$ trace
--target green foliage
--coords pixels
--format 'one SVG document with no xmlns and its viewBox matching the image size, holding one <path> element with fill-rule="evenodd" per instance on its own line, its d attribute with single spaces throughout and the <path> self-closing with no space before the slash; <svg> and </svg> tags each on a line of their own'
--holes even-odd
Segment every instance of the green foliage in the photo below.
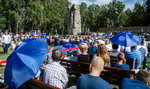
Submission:
<svg viewBox="0 0 150 89">
<path fill-rule="evenodd" d="M 86 27 L 90 28 L 91 31 L 96 31 L 100 28 L 106 27 L 110 28 L 115 27 L 120 27 L 143 26 L 149 26 L 150 24 L 150 0 L 146 0 L 145 2 L 145 6 L 144 6 L 139 3 L 135 3 L 135 6 L 133 10 L 129 9 L 125 10 L 125 6 L 122 2 L 117 0 L 113 0 L 113 1 L 106 5 L 100 6 L 94 4 L 87 7 L 86 3 L 82 3 L 80 6 L 81 10 L 82 24 L 82 29 L 85 29 Z"/>
<path fill-rule="evenodd" d="M 0 29 L 8 29 L 13 32 L 27 31 L 36 30 L 40 30 L 43 32 L 48 32 L 52 33 L 56 31 L 60 33 L 67 33 L 65 32 L 68 26 L 68 7 L 69 3 L 68 0 L 0 0 Z M 96 4 L 89 5 L 89 6 L 85 3 L 81 3 L 80 8 L 81 16 L 82 30 L 86 30 L 88 28 L 92 31 L 96 31 L 100 28 L 107 27 L 111 28 L 112 27 L 120 27 L 141 26 L 149 26 L 150 24 L 150 0 L 145 0 L 144 4 L 142 6 L 140 3 L 136 3 L 134 9 L 129 9 L 125 10 L 125 6 L 121 1 L 115 0 L 111 0 L 113 1 L 108 4 L 100 6 Z"/>
<path fill-rule="evenodd" d="M 41 30 L 45 32 L 48 32 L 54 29 L 58 29 L 56 30 L 62 29 L 66 29 L 65 24 L 66 24 L 65 21 L 67 12 L 67 8 L 69 4 L 70 3 L 66 0 L 1 0 L 0 3 L 1 1 L 0 12 L 3 14 L 0 14 L 0 28 L 5 28 L 6 25 L 6 29 L 9 29 L 10 31 L 17 32 L 22 30 L 26 31 L 37 30 Z M 1 26 L 1 22 L 3 22 L 2 25 Z M 5 10 L 1 10 L 1 8 L 3 9 Z M 3 25 L 3 23 L 4 23 L 6 24 Z M 4 18 L 6 19 L 3 19 Z"/>
</svg>

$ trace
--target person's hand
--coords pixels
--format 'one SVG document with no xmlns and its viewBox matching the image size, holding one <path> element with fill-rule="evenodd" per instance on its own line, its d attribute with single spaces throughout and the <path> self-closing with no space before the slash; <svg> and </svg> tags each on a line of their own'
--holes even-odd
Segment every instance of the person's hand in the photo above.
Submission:
<svg viewBox="0 0 150 89">
<path fill-rule="evenodd" d="M 67 85 L 66 84 L 62 84 L 63 89 L 66 89 L 67 87 Z"/>
<path fill-rule="evenodd" d="M 126 64 L 126 59 L 124 58 L 123 60 L 123 64 Z"/>
<path fill-rule="evenodd" d="M 43 70 L 45 69 L 45 65 L 43 63 L 41 67 L 40 66 L 41 70 Z"/>
</svg>

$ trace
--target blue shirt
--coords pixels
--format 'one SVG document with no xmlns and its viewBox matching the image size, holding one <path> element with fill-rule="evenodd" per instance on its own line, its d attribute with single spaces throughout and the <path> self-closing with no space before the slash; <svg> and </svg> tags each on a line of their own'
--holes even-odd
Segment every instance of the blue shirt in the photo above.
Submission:
<svg viewBox="0 0 150 89">
<path fill-rule="evenodd" d="M 122 64 L 116 64 L 114 63 L 110 65 L 113 67 L 124 69 L 130 70 L 129 65 L 125 64 L 120 65 Z"/>
<path fill-rule="evenodd" d="M 121 83 L 120 88 L 121 89 L 150 89 L 146 84 L 138 80 L 133 80 L 128 78 L 124 78 Z"/>
<path fill-rule="evenodd" d="M 90 47 L 88 49 L 88 53 L 93 54 L 93 53 L 97 53 L 97 47 L 95 46 Z"/>
<path fill-rule="evenodd" d="M 99 77 L 93 76 L 86 74 L 81 76 L 80 76 L 77 82 L 77 89 L 112 89 L 111 85 L 101 78 Z"/>
<path fill-rule="evenodd" d="M 78 61 L 78 57 L 73 56 L 73 57 L 70 58 L 70 60 L 74 61 Z"/>
<path fill-rule="evenodd" d="M 126 53 L 126 57 L 129 58 L 135 58 L 137 61 L 137 68 L 139 68 L 141 63 L 141 52 L 134 49 L 134 50 L 131 51 Z"/>
</svg>

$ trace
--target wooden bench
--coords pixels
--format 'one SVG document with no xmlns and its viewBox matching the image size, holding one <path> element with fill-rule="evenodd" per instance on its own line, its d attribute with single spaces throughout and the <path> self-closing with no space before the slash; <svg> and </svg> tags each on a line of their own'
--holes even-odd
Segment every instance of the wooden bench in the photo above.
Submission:
<svg viewBox="0 0 150 89">
<path fill-rule="evenodd" d="M 126 60 L 126 64 L 128 64 L 131 70 L 132 69 L 137 69 L 137 60 L 134 58 L 127 58 Z"/>
<path fill-rule="evenodd" d="M 31 80 L 30 80 L 20 87 L 19 89 L 60 89 L 60 88 L 50 85 L 38 80 L 34 79 L 33 79 Z"/>
<path fill-rule="evenodd" d="M 103 79 L 112 84 L 114 84 L 119 85 L 121 80 L 124 78 L 130 78 L 134 79 L 135 77 L 135 72 L 133 71 L 128 70 L 124 69 L 117 68 L 111 67 L 104 67 L 104 71 L 102 71 L 101 76 Z"/>
<path fill-rule="evenodd" d="M 119 84 L 122 78 L 133 78 L 134 80 L 135 76 L 135 72 L 133 71 L 123 69 L 111 67 L 104 67 L 104 69 L 101 74 L 100 77 L 101 77 L 105 80 L 112 84 L 120 85 Z M 79 62 L 67 60 L 62 60 L 61 62 L 62 66 L 64 66 L 69 74 L 76 73 L 84 74 L 88 74 L 89 72 L 89 68 L 90 64 L 88 63 Z"/>
<path fill-rule="evenodd" d="M 74 72 L 78 73 L 82 73 L 85 74 L 89 73 L 89 63 L 82 62 L 78 62 L 69 60 L 61 60 L 61 65 L 63 65 L 66 69 L 69 74 L 76 73 Z"/>
</svg>

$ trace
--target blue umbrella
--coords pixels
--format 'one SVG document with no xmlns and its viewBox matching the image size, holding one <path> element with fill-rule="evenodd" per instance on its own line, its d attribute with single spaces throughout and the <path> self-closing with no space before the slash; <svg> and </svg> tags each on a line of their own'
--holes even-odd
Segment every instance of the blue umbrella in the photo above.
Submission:
<svg viewBox="0 0 150 89">
<path fill-rule="evenodd" d="M 138 35 L 139 38 L 143 37 L 141 36 L 143 35 Z"/>
<path fill-rule="evenodd" d="M 98 34 L 97 33 L 97 37 L 100 37 L 102 35 Z"/>
<path fill-rule="evenodd" d="M 141 39 L 137 36 L 131 33 L 127 33 L 123 32 L 125 33 L 119 33 L 115 35 L 115 36 L 110 39 L 113 44 L 121 45 L 126 47 L 133 46 L 140 45 L 141 41 Z"/>
<path fill-rule="evenodd" d="M 40 36 L 45 37 L 46 37 L 46 33 L 45 33 Z"/>
<path fill-rule="evenodd" d="M 101 36 L 106 36 L 107 37 L 108 36 L 112 36 L 108 33 L 105 33 Z"/>
<path fill-rule="evenodd" d="M 78 48 L 79 46 L 75 44 L 70 44 L 70 47 L 68 48 Z M 68 55 L 70 55 L 73 51 L 77 50 L 75 51 L 79 51 L 79 49 L 70 49 L 72 50 L 68 50 Z"/>
<path fill-rule="evenodd" d="M 80 40 L 79 43 L 84 43 L 89 44 L 83 40 Z"/>
<path fill-rule="evenodd" d="M 61 46 L 56 46 L 55 45 L 54 50 L 59 49 L 57 50 L 62 50 L 62 53 L 66 54 L 67 52 L 68 51 L 62 49 L 67 49 L 65 47 Z"/>
<path fill-rule="evenodd" d="M 96 35 L 92 35 L 93 38 L 96 38 L 98 36 Z"/>
<path fill-rule="evenodd" d="M 48 51 L 48 47 L 46 39 L 42 38 L 37 38 L 39 39 L 33 38 L 32 39 L 28 39 L 24 41 L 21 45 L 16 48 L 15 49 L 12 53 L 7 59 L 7 62 L 4 74 L 4 82 L 9 86 L 16 88 L 18 88 L 27 81 L 34 77 L 38 72 L 38 71 L 40 68 L 43 62 L 47 55 Z"/>
<path fill-rule="evenodd" d="M 102 36 L 98 34 L 96 35 L 92 35 L 93 39 L 94 38 Z"/>
<path fill-rule="evenodd" d="M 72 45 L 68 42 L 64 42 L 63 45 L 63 47 L 68 48 L 70 48 L 70 45 Z"/>
</svg>

